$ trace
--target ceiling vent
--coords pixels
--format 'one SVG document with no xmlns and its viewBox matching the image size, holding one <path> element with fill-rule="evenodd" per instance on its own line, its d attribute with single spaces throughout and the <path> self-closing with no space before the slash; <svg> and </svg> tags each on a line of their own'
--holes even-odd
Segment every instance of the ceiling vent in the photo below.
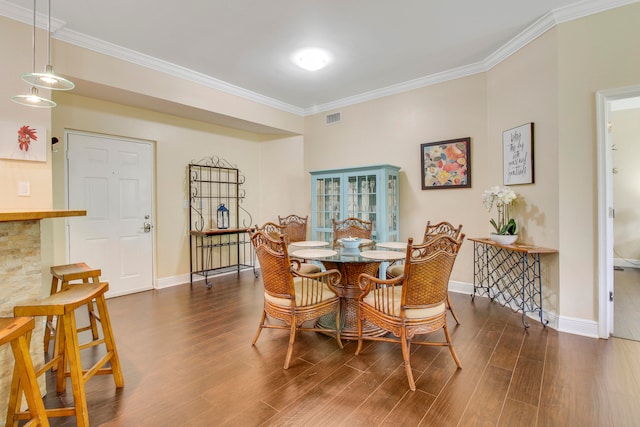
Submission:
<svg viewBox="0 0 640 427">
<path fill-rule="evenodd" d="M 337 113 L 330 114 L 326 116 L 326 123 L 327 125 L 339 123 L 341 120 L 341 113 L 339 112 L 335 112 Z"/>
</svg>

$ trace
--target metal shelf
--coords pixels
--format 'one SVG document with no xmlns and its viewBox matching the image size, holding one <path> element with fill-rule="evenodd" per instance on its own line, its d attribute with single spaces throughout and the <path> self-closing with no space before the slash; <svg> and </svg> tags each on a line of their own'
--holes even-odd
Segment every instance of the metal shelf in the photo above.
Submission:
<svg viewBox="0 0 640 427">
<path fill-rule="evenodd" d="M 244 177 L 237 168 L 226 161 L 217 157 L 210 157 L 189 164 L 188 173 L 190 200 L 189 220 L 190 232 L 190 281 L 192 285 L 195 277 L 204 277 L 206 287 L 211 289 L 212 283 L 210 277 L 225 273 L 250 269 L 256 274 L 253 251 L 246 230 L 252 223 L 251 214 L 240 206 L 246 196 L 241 186 L 244 182 Z M 222 203 L 229 211 L 229 229 L 216 229 L 217 209 Z"/>
</svg>

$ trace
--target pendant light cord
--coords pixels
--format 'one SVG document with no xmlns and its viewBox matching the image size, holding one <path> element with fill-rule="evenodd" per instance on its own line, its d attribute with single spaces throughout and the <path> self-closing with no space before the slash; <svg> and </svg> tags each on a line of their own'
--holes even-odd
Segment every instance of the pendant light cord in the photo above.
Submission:
<svg viewBox="0 0 640 427">
<path fill-rule="evenodd" d="M 47 27 L 48 39 L 47 50 L 48 54 L 47 59 L 47 64 L 51 65 L 52 64 L 51 59 L 51 0 L 48 0 L 48 22 Z"/>
<path fill-rule="evenodd" d="M 34 0 L 33 3 L 33 23 L 32 44 L 32 73 L 35 73 L 36 51 L 35 43 L 36 37 L 36 0 Z"/>
</svg>

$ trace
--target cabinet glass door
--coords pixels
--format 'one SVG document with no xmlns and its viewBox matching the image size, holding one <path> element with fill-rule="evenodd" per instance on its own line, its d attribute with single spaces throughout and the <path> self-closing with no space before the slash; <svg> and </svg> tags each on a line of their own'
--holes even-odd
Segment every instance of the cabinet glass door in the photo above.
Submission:
<svg viewBox="0 0 640 427">
<path fill-rule="evenodd" d="M 399 201 L 399 196 L 398 175 L 387 175 L 387 206 L 386 208 L 388 237 L 390 241 L 398 241 L 399 237 L 398 228 L 399 230 L 398 223 Z"/>
<path fill-rule="evenodd" d="M 322 240 L 330 241 L 332 234 L 332 219 L 339 219 L 341 208 L 341 196 L 340 177 L 334 176 L 335 177 L 319 178 L 316 181 L 316 212 L 318 235 L 317 237 Z"/>
<path fill-rule="evenodd" d="M 354 217 L 365 220 L 375 222 L 376 221 L 377 195 L 376 191 L 377 179 L 377 175 L 373 174 L 365 175 L 352 175 L 347 177 L 348 182 L 347 189 L 347 217 Z"/>
<path fill-rule="evenodd" d="M 312 233 L 313 239 L 332 241 L 333 219 L 342 220 L 351 217 L 373 222 L 373 238 L 382 241 L 397 241 L 399 237 L 399 168 L 391 165 L 372 166 L 311 172 L 312 178 L 311 215 Z"/>
</svg>

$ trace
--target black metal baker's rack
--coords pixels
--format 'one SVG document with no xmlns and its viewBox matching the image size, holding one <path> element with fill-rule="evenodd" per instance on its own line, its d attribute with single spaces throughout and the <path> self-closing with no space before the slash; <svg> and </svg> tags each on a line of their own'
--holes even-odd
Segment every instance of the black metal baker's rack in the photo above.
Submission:
<svg viewBox="0 0 640 427">
<path fill-rule="evenodd" d="M 189 213 L 190 243 L 190 283 L 193 284 L 195 277 L 204 277 L 205 287 L 211 288 L 210 276 L 233 272 L 238 272 L 250 268 L 256 273 L 251 245 L 247 233 L 247 228 L 251 226 L 252 220 L 250 213 L 241 206 L 246 196 L 242 186 L 246 180 L 236 166 L 214 155 L 188 164 L 188 178 L 190 205 Z M 218 228 L 217 215 L 221 204 L 228 210 L 228 228 Z"/>
</svg>

